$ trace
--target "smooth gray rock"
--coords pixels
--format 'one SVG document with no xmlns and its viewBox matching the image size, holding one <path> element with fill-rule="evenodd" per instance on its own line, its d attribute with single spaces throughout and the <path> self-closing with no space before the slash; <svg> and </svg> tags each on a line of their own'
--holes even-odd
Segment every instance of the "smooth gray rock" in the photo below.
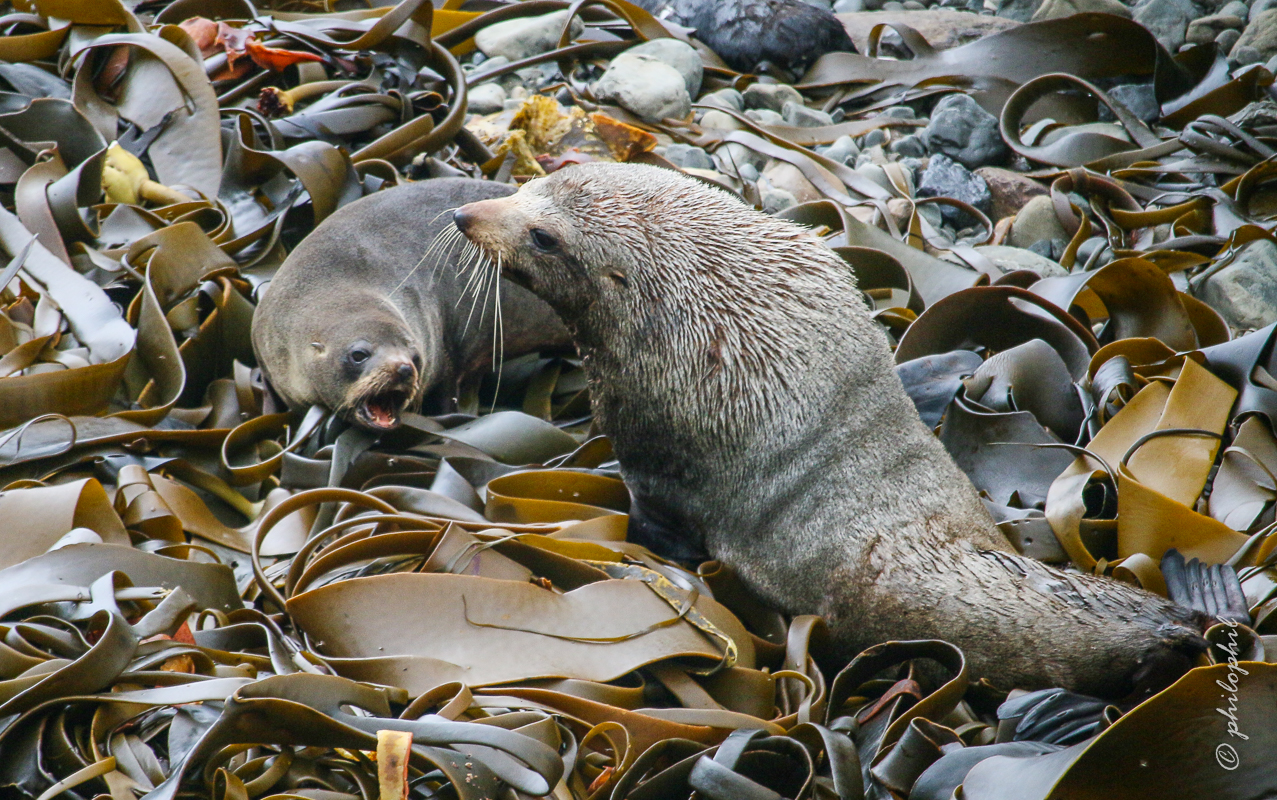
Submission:
<svg viewBox="0 0 1277 800">
<path fill-rule="evenodd" d="M 869 8 L 869 3 L 865 0 L 835 0 L 832 10 L 837 14 L 848 13 L 856 13 Z"/>
<path fill-rule="evenodd" d="M 964 202 L 987 214 L 992 211 L 992 196 L 985 180 L 969 171 L 966 167 L 941 153 L 932 156 L 915 192 L 918 197 L 947 197 Z M 942 205 L 941 214 L 946 223 L 957 228 L 974 223 L 967 215 L 952 205 Z"/>
<path fill-rule="evenodd" d="M 1236 53 L 1239 48 L 1250 47 L 1257 51 L 1261 57 L 1252 63 L 1266 61 L 1277 54 L 1277 7 L 1271 6 L 1264 10 L 1257 16 L 1251 16 L 1244 32 L 1230 54 L 1237 61 Z"/>
<path fill-rule="evenodd" d="M 920 137 L 931 152 L 943 154 L 971 169 L 1004 161 L 1010 152 L 1000 134 L 997 118 L 987 112 L 968 95 L 959 93 L 945 96 L 934 108 L 930 122 Z"/>
<path fill-rule="evenodd" d="M 999 0 L 996 12 L 997 16 L 1021 22 L 1029 22 L 1040 6 L 1043 0 Z"/>
<path fill-rule="evenodd" d="M 706 94 L 697 101 L 702 104 L 737 112 L 744 111 L 743 98 L 741 92 L 731 88 L 727 88 Z"/>
<path fill-rule="evenodd" d="M 1048 195 L 1043 195 L 1031 198 L 1017 214 L 1008 237 L 1008 243 L 1013 246 L 1027 249 L 1042 240 L 1062 239 L 1067 242 L 1070 238 L 1067 231 L 1057 218 L 1052 200 Z"/>
<path fill-rule="evenodd" d="M 823 151 L 822 155 L 833 160 L 844 164 L 853 163 L 860 152 L 851 136 L 845 135 L 837 139 Z"/>
<path fill-rule="evenodd" d="M 1247 17 L 1249 24 L 1254 22 L 1266 11 L 1273 8 L 1277 8 L 1277 0 L 1252 0 Z"/>
<path fill-rule="evenodd" d="M 668 161 L 681 168 L 686 168 L 710 170 L 715 170 L 716 166 L 710 156 L 704 149 L 683 143 L 675 143 L 668 146 L 665 151 L 664 156 Z"/>
<path fill-rule="evenodd" d="M 905 157 L 909 157 L 920 158 L 928 154 L 926 146 L 920 138 L 914 134 L 909 134 L 891 142 L 888 147 L 889 151 L 898 155 Z"/>
<path fill-rule="evenodd" d="M 599 100 L 615 102 L 649 122 L 657 122 L 665 118 L 685 119 L 691 112 L 691 100 L 682 74 L 669 65 L 650 56 L 625 52 L 616 57 L 591 89 Z"/>
<path fill-rule="evenodd" d="M 1219 34 L 1227 30 L 1240 30 L 1247 24 L 1244 17 L 1222 14 L 1214 14 L 1195 19 L 1187 25 L 1185 37 L 1187 42 L 1197 44 L 1204 44 L 1214 41 Z"/>
<path fill-rule="evenodd" d="M 1005 272 L 1020 270 L 1030 270 L 1044 277 L 1059 277 L 1069 274 L 1060 264 L 1026 249 L 1002 245 L 981 245 L 974 248 Z"/>
<path fill-rule="evenodd" d="M 497 83 L 486 83 L 470 88 L 467 93 L 468 109 L 471 113 L 482 114 L 489 114 L 501 111 L 508 96 L 506 90 Z"/>
<path fill-rule="evenodd" d="M 626 52 L 632 54 L 649 56 L 674 68 L 683 76 L 689 96 L 695 98 L 699 94 L 703 77 L 703 64 L 700 56 L 691 45 L 673 38 L 662 38 L 648 41 L 630 48 Z"/>
<path fill-rule="evenodd" d="M 883 115 L 901 119 L 916 119 L 916 113 L 913 108 L 904 105 L 888 107 L 882 111 Z"/>
<path fill-rule="evenodd" d="M 883 129 L 875 129 L 862 137 L 862 148 L 868 148 L 884 144 L 888 141 L 888 135 Z"/>
<path fill-rule="evenodd" d="M 1161 44 L 1173 53 L 1184 43 L 1188 23 L 1200 15 L 1199 9 L 1189 0 L 1145 0 L 1134 9 L 1134 20 L 1148 29 Z"/>
<path fill-rule="evenodd" d="M 744 109 L 764 109 L 780 113 L 787 102 L 803 103 L 802 98 L 798 91 L 788 84 L 772 84 L 754 83 L 745 89 L 743 93 Z"/>
<path fill-rule="evenodd" d="M 1239 330 L 1258 329 L 1277 321 L 1277 244 L 1261 239 L 1248 244 L 1238 253 L 1233 262 L 1207 279 L 1201 291 L 1201 298 L 1218 311 L 1233 328 Z"/>
<path fill-rule="evenodd" d="M 1219 13 L 1225 15 L 1240 17 L 1247 20 L 1250 10 L 1248 4 L 1239 0 L 1230 0 L 1220 9 Z"/>
<path fill-rule="evenodd" d="M 1238 67 L 1243 67 L 1264 62 L 1264 55 L 1255 47 L 1243 43 L 1239 40 L 1230 51 L 1229 56 L 1229 61 Z"/>
<path fill-rule="evenodd" d="M 756 175 L 761 173 L 767 161 L 767 157 L 741 144 L 734 142 L 729 142 L 714 149 L 713 158 L 718 165 L 718 171 L 728 174 L 737 175 L 745 179 L 741 172 L 746 166 L 752 167 Z"/>
<path fill-rule="evenodd" d="M 496 23 L 482 29 L 474 36 L 476 46 L 488 56 L 504 56 L 513 62 L 552 50 L 556 47 L 568 17 L 567 9 L 539 16 L 519 18 Z M 571 21 L 571 38 L 579 36 L 585 27 L 578 16 Z"/>
<path fill-rule="evenodd" d="M 764 176 L 759 178 L 756 185 L 759 191 L 760 204 L 764 213 L 775 214 L 797 204 L 797 200 L 791 192 L 776 187 Z"/>
<path fill-rule="evenodd" d="M 802 104 L 789 101 L 782 108 L 782 116 L 787 124 L 796 127 L 819 127 L 833 125 L 833 120 L 829 114 L 821 110 L 809 108 Z"/>
<path fill-rule="evenodd" d="M 1242 31 L 1234 29 L 1227 29 L 1219 33 L 1214 40 L 1217 46 L 1219 52 L 1228 53 L 1240 38 Z"/>
<path fill-rule="evenodd" d="M 745 112 L 746 116 L 763 125 L 782 125 L 786 124 L 784 118 L 780 113 L 769 109 L 755 108 Z"/>
</svg>

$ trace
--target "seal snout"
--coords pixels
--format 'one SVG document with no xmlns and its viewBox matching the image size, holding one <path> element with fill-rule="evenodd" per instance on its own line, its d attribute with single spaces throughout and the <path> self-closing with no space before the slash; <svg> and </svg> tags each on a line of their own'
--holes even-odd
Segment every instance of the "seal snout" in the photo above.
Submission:
<svg viewBox="0 0 1277 800">
<path fill-rule="evenodd" d="M 475 215 L 473 207 L 476 204 L 470 203 L 454 210 L 452 217 L 454 225 L 464 234 L 468 233 L 473 224 L 475 219 Z"/>
<path fill-rule="evenodd" d="M 372 364 L 350 390 L 353 421 L 371 430 L 382 431 L 394 428 L 399 424 L 401 414 L 412 402 L 418 393 L 418 368 L 412 359 L 397 355 L 386 357 L 378 363 Z"/>
</svg>

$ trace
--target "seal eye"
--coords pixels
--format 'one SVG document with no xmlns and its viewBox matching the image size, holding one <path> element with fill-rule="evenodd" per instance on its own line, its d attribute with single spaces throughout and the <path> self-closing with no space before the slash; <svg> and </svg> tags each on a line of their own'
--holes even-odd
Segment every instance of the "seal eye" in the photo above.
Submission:
<svg viewBox="0 0 1277 800">
<path fill-rule="evenodd" d="M 371 353 L 367 348 L 359 347 L 350 351 L 349 358 L 354 364 L 361 364 L 367 361 L 371 357 Z"/>
<path fill-rule="evenodd" d="M 548 252 L 552 251 L 558 247 L 558 241 L 550 234 L 543 229 L 533 228 L 529 233 L 533 246 L 538 250 L 544 252 Z"/>
</svg>

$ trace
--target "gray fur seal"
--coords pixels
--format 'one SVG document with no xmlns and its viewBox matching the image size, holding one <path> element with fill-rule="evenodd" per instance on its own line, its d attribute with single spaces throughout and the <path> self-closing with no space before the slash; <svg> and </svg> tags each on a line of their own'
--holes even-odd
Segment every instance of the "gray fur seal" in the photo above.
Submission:
<svg viewBox="0 0 1277 800">
<path fill-rule="evenodd" d="M 462 178 L 442 178 L 400 186 L 359 199 L 333 213 L 292 251 L 267 288 L 254 316 L 251 341 L 269 385 L 293 408 L 322 404 L 352 423 L 377 432 L 396 427 L 403 411 L 423 406 L 427 414 L 448 411 L 460 380 L 492 363 L 494 336 L 501 336 L 498 351 L 509 357 L 543 348 L 571 346 L 569 336 L 552 310 L 528 291 L 505 280 L 494 293 L 493 282 L 467 284 L 455 252 L 441 236 L 452 228 L 448 213 L 466 203 L 509 195 L 515 190 L 506 184 Z M 499 331 L 490 296 L 498 296 L 501 310 Z"/>
<path fill-rule="evenodd" d="M 841 658 L 891 639 L 945 639 L 963 648 L 973 673 L 1004 689 L 1057 687 L 1113 699 L 1175 679 L 1205 647 L 1206 616 L 1119 581 L 1054 568 L 1017 554 L 987 514 L 970 482 L 922 422 L 895 373 L 886 335 L 871 319 L 844 262 L 803 227 L 769 217 L 675 171 L 627 164 L 587 164 L 527 183 L 516 195 L 468 204 L 453 214 L 458 228 L 510 277 L 528 287 L 559 313 L 576 343 L 589 377 L 596 419 L 610 436 L 626 482 L 643 512 L 702 544 L 711 556 L 731 565 L 762 598 L 786 612 L 824 615 Z"/>
</svg>

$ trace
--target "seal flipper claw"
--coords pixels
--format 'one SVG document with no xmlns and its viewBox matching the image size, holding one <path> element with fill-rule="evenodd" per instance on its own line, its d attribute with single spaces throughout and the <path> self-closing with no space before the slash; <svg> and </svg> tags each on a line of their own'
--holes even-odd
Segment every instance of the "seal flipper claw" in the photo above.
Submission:
<svg viewBox="0 0 1277 800">
<path fill-rule="evenodd" d="M 1199 611 L 1215 620 L 1250 625 L 1252 621 L 1243 591 L 1235 569 L 1231 566 L 1219 564 L 1206 565 L 1195 558 L 1186 562 L 1182 554 L 1176 549 L 1170 549 L 1161 559 L 1160 567 L 1167 585 L 1168 597 L 1179 605 Z"/>
</svg>

